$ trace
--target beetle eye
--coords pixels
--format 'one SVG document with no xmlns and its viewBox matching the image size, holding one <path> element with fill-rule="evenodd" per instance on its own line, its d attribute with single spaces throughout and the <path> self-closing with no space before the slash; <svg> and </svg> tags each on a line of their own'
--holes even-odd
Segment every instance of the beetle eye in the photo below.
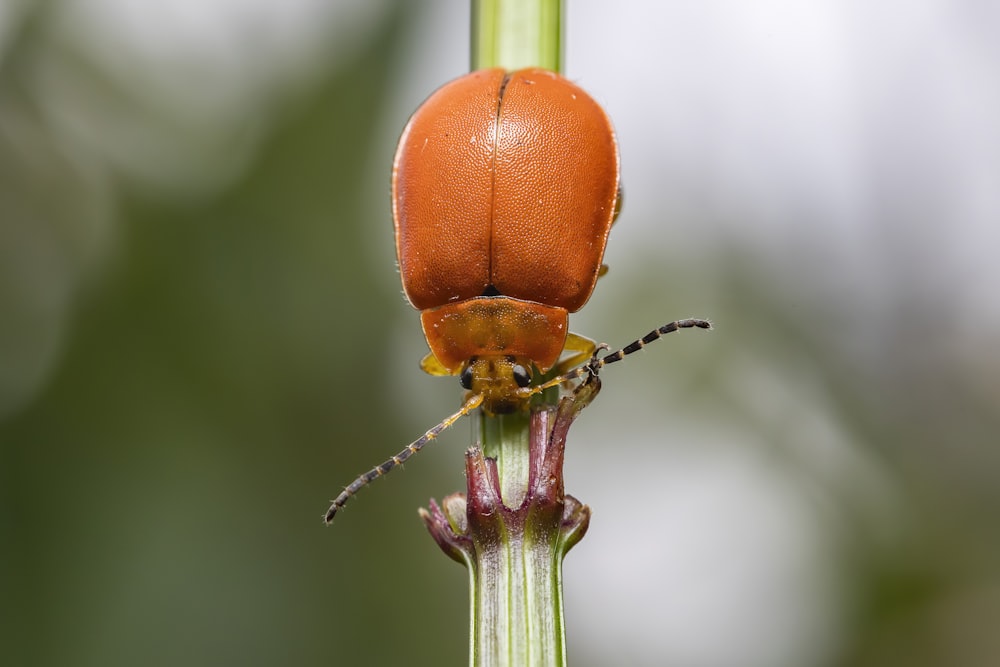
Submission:
<svg viewBox="0 0 1000 667">
<path fill-rule="evenodd" d="M 531 381 L 531 376 L 527 369 L 522 364 L 515 364 L 512 369 L 513 377 L 516 384 L 522 388 L 527 387 Z"/>
<path fill-rule="evenodd" d="M 468 364 L 462 371 L 460 375 L 460 383 L 463 388 L 467 390 L 472 390 L 473 376 L 472 366 Z"/>
</svg>

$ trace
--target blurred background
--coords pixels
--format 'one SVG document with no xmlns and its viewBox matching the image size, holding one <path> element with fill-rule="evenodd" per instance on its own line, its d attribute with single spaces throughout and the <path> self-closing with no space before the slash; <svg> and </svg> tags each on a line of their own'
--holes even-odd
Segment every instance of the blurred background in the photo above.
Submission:
<svg viewBox="0 0 1000 667">
<path fill-rule="evenodd" d="M 330 498 L 354 476 L 395 452 L 458 406 L 458 383 L 424 376 L 416 366 L 425 349 L 416 314 L 400 295 L 391 230 L 389 172 L 395 141 L 408 116 L 435 87 L 467 70 L 469 9 L 463 1 L 267 0 L 6 0 L 0 4 L 0 664 L 13 666 L 463 664 L 468 653 L 466 573 L 437 550 L 417 518 L 416 507 L 464 487 L 461 458 L 472 428 L 462 423 L 400 472 L 366 492 L 328 529 L 319 520 Z M 567 461 L 567 490 L 594 508 L 591 531 L 565 562 L 567 621 L 572 664 L 776 667 L 1000 665 L 1000 268 L 1000 58 L 998 5 L 984 0 L 616 3 L 576 0 L 567 9 L 566 72 L 604 104 L 619 131 L 627 202 L 606 251 L 611 270 L 572 325 L 575 331 L 618 346 L 677 316 L 710 316 L 717 331 L 678 333 L 605 374 L 604 393 L 573 427 Z"/>
</svg>

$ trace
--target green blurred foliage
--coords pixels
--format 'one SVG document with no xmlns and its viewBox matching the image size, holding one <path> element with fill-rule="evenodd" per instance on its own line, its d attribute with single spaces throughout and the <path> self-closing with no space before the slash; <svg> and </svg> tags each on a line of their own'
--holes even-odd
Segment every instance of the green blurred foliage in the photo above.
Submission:
<svg viewBox="0 0 1000 667">
<path fill-rule="evenodd" d="M 32 352 L 32 338 L 67 327 L 42 387 L 0 425 L 0 659 L 3 665 L 184 665 L 367 664 L 406 664 L 431 641 L 444 664 L 460 663 L 466 654 L 465 576 L 432 548 L 408 551 L 403 545 L 427 541 L 414 511 L 435 483 L 432 464 L 421 481 L 402 474 L 389 493 L 368 497 L 372 521 L 346 521 L 325 530 L 320 518 L 338 487 L 422 427 L 395 421 L 382 391 L 396 372 L 382 353 L 401 308 L 399 296 L 371 277 L 374 271 L 394 271 L 388 201 L 364 201 L 361 164 L 368 162 L 375 112 L 383 102 L 404 12 L 391 14 L 363 49 L 323 74 L 309 92 L 282 105 L 250 163 L 230 185 L 208 196 L 168 198 L 130 182 L 127 175 L 97 175 L 114 204 L 117 226 L 107 262 L 71 287 L 55 284 L 82 261 L 75 225 L 112 212 L 110 204 L 93 211 L 85 167 L 36 150 L 53 142 L 23 85 L 44 47 L 37 32 L 23 35 L 6 55 L 0 81 L 7 144 L 0 155 L 5 293 L 26 291 L 26 276 L 62 290 L 70 312 L 33 327 L 22 305 L 39 302 L 34 294 L 4 300 L 5 374 L 10 379 L 12 358 Z M 361 235 L 370 224 L 383 227 L 387 244 L 380 267 L 367 262 Z M 461 469 L 454 465 L 450 482 L 438 479 L 437 488 L 458 487 Z M 10 148 L 12 140 L 35 142 L 21 153 Z M 407 578 L 407 594 L 399 596 L 397 579 Z M 25 257 L 29 253 L 63 253 L 54 257 Z"/>
</svg>

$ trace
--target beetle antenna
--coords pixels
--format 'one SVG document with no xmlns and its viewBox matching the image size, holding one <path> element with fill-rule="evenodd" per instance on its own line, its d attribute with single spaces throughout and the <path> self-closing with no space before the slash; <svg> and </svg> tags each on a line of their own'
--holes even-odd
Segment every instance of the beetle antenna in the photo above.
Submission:
<svg viewBox="0 0 1000 667">
<path fill-rule="evenodd" d="M 597 359 L 596 354 L 587 365 L 588 369 L 596 374 L 606 365 L 620 361 L 626 356 L 642 349 L 648 344 L 657 340 L 667 334 L 686 328 L 698 328 L 708 330 L 712 329 L 712 325 L 708 320 L 700 319 L 685 319 L 672 322 L 655 329 L 641 338 L 614 352 Z"/>
<path fill-rule="evenodd" d="M 338 511 L 355 495 L 364 487 L 399 466 L 461 418 L 476 409 L 482 403 L 483 397 L 480 393 L 469 398 L 458 411 L 435 426 L 396 455 L 387 460 L 380 465 L 359 476 L 336 497 L 324 517 L 324 522 L 329 525 Z"/>
<path fill-rule="evenodd" d="M 588 362 L 562 375 L 556 377 L 542 384 L 532 388 L 532 394 L 541 392 L 547 389 L 582 377 L 588 374 L 597 375 L 604 366 L 620 361 L 626 356 L 636 352 L 667 334 L 686 328 L 698 328 L 708 330 L 712 329 L 712 325 L 708 320 L 700 319 L 683 319 L 668 323 L 652 331 L 644 336 L 613 352 L 603 356 L 599 356 L 600 351 L 608 349 L 607 345 L 599 345 Z"/>
</svg>

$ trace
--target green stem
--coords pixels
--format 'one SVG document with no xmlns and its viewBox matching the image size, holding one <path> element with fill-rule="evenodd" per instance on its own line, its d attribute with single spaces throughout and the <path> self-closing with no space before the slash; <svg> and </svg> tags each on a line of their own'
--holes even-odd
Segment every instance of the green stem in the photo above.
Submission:
<svg viewBox="0 0 1000 667">
<path fill-rule="evenodd" d="M 566 552 L 582 538 L 589 524 L 590 509 L 564 492 L 563 470 L 566 436 L 573 420 L 595 397 L 601 385 L 596 376 L 591 376 L 555 406 L 541 405 L 532 411 L 528 420 L 527 470 L 523 502 L 511 508 L 502 497 L 497 460 L 486 457 L 481 449 L 473 446 L 466 454 L 467 497 L 457 493 L 447 497 L 439 507 L 433 500 L 429 510 L 420 510 L 424 523 L 445 553 L 468 568 L 470 576 L 471 629 L 470 664 L 478 667 L 511 665 L 546 666 L 566 664 L 561 568 Z"/>
<path fill-rule="evenodd" d="M 558 530 L 532 530 L 519 521 L 501 521 L 499 534 L 482 536 L 478 531 L 472 533 L 477 557 L 475 565 L 477 574 L 472 580 L 471 599 L 473 632 L 472 659 L 474 665 L 565 665 L 565 637 L 561 608 L 561 571 L 562 553 L 558 547 Z"/>
<path fill-rule="evenodd" d="M 493 416 L 481 415 L 479 420 L 481 441 L 485 456 L 496 460 L 502 500 L 505 506 L 515 508 L 521 506 L 527 492 L 530 460 L 530 443 L 529 416 L 525 413 Z"/>
<path fill-rule="evenodd" d="M 472 665 L 565 665 L 565 638 L 562 609 L 561 563 L 566 551 L 558 547 L 561 508 L 550 508 L 558 513 L 540 517 L 538 512 L 496 512 L 497 522 L 487 520 L 480 531 L 474 528 L 486 519 L 469 514 L 476 557 L 470 570 L 471 650 Z M 562 0 L 472 0 L 471 69 L 497 67 L 512 70 L 536 66 L 559 72 L 562 62 Z M 541 434 L 531 429 L 531 421 L 546 417 L 551 413 L 535 411 L 533 418 L 525 414 L 479 417 L 483 455 L 496 461 L 490 465 L 500 495 L 500 508 L 524 508 L 532 502 L 529 489 L 532 458 L 531 442 Z M 474 486 L 470 477 L 470 500 Z M 561 464 L 557 474 L 562 481 Z"/>
<path fill-rule="evenodd" d="M 562 588 L 562 560 L 569 549 L 583 537 L 589 523 L 589 509 L 563 491 L 563 458 L 566 433 L 576 414 L 594 398 L 600 385 L 595 376 L 579 386 L 573 395 L 558 401 L 558 390 L 546 393 L 524 414 L 480 417 L 481 448 L 473 447 L 466 455 L 467 498 L 456 494 L 420 513 L 432 535 L 448 555 L 468 568 L 470 587 L 470 664 L 478 667 L 515 665 L 548 666 L 566 665 Z M 561 65 L 562 0 L 472 0 L 472 70 L 498 66 L 510 70 L 535 66 L 559 72 Z"/>
<path fill-rule="evenodd" d="M 562 0 L 472 0 L 472 35 L 471 66 L 473 70 L 494 67 L 502 67 L 510 71 L 526 67 L 541 67 L 558 72 L 562 69 Z"/>
</svg>

